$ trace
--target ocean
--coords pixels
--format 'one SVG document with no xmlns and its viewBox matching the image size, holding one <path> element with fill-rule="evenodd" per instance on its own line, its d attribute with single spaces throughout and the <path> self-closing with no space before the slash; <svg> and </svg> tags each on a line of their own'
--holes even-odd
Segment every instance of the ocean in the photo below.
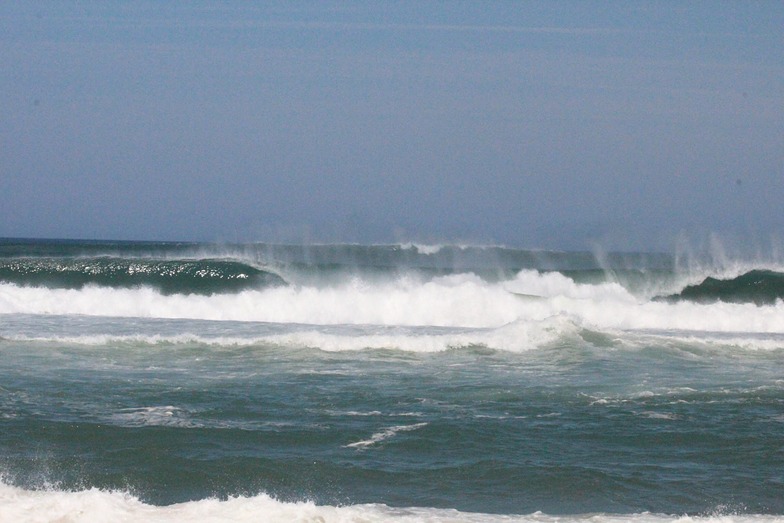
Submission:
<svg viewBox="0 0 784 523">
<path fill-rule="evenodd" d="M 784 521 L 784 264 L 774 258 L 732 259 L 663 253 L 603 253 L 535 251 L 496 246 L 424 245 L 296 245 L 24 240 L 0 239 L 0 521 L 282 521 L 357 522 Z"/>
</svg>

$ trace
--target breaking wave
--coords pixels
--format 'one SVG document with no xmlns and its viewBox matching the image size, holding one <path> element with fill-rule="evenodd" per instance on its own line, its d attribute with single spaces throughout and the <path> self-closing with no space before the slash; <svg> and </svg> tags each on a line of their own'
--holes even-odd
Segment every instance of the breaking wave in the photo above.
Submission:
<svg viewBox="0 0 784 523">
<path fill-rule="evenodd" d="M 417 522 L 444 523 L 448 522 L 485 523 L 576 523 L 580 522 L 603 523 L 771 523 L 784 521 L 781 516 L 753 515 L 726 515 L 682 516 L 646 513 L 632 514 L 593 514 L 562 516 L 553 516 L 538 512 L 526 515 L 484 514 L 437 508 L 393 507 L 382 504 L 368 504 L 341 506 L 319 505 L 311 501 L 287 502 L 278 500 L 266 494 L 224 499 L 205 499 L 162 506 L 147 504 L 131 493 L 119 491 L 106 491 L 94 488 L 78 491 L 65 491 L 53 489 L 29 490 L 9 485 L 3 482 L 0 486 L 0 504 L 3 508 L 0 521 L 19 523 L 43 521 L 111 521 L 116 523 L 142 521 L 153 523 L 188 521 L 196 522 L 217 521 L 250 521 L 319 523 L 340 522 L 346 523 Z"/>
<path fill-rule="evenodd" d="M 673 302 L 639 299 L 617 283 L 579 284 L 563 274 L 522 271 L 512 279 L 491 284 L 472 274 L 461 274 L 439 277 L 426 281 L 405 275 L 387 282 L 372 282 L 356 278 L 330 286 L 278 286 L 244 290 L 233 294 L 194 295 L 170 294 L 148 287 L 130 289 L 88 286 L 80 289 L 57 289 L 0 284 L 0 313 L 46 314 L 245 321 L 321 325 L 430 326 L 474 328 L 497 328 L 517 322 L 539 322 L 552 317 L 564 317 L 576 325 L 596 329 L 647 329 L 725 332 L 784 332 L 784 303 L 778 301 L 770 305 L 758 306 L 753 303 L 697 303 L 685 300 Z"/>
</svg>

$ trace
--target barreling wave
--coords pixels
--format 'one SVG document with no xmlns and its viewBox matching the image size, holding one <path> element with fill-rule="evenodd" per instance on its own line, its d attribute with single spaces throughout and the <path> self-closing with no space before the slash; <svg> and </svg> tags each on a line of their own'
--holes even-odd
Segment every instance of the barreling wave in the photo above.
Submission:
<svg viewBox="0 0 784 523">
<path fill-rule="evenodd" d="M 687 286 L 678 293 L 670 295 L 665 298 L 670 301 L 685 300 L 702 303 L 724 302 L 733 303 L 753 303 L 757 305 L 772 305 L 778 300 L 784 300 L 784 273 L 768 270 L 755 269 L 733 278 L 722 279 L 713 277 L 706 277 L 701 283 Z"/>
<path fill-rule="evenodd" d="M 173 294 L 195 294 L 206 295 L 237 292 L 248 289 L 284 285 L 285 281 L 278 275 L 237 261 L 216 259 L 168 260 L 122 258 L 105 256 L 82 258 L 16 258 L 0 260 L 0 282 L 29 287 L 44 287 L 52 289 L 81 289 L 89 285 L 113 288 L 151 287 L 166 295 Z"/>
</svg>

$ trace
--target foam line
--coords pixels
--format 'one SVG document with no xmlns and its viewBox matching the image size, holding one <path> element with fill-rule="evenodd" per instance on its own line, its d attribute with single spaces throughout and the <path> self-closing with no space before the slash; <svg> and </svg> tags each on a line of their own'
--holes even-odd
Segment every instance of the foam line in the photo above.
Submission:
<svg viewBox="0 0 784 523">
<path fill-rule="evenodd" d="M 418 424 L 395 426 L 386 428 L 374 434 L 368 439 L 359 441 L 345 445 L 348 448 L 364 448 L 369 447 L 387 439 L 391 438 L 401 432 L 414 431 L 429 424 L 425 422 L 417 423 Z"/>
<path fill-rule="evenodd" d="M 28 490 L 3 483 L 0 486 L 0 523 L 28 523 L 50 521 L 121 523 L 143 521 L 151 523 L 163 523 L 187 521 L 194 523 L 231 521 L 239 523 L 263 521 L 273 523 L 281 522 L 324 523 L 380 523 L 384 522 L 417 523 L 421 522 L 436 523 L 622 523 L 778 523 L 784 521 L 782 516 L 750 515 L 724 515 L 693 517 L 643 513 L 639 514 L 592 514 L 564 516 L 551 516 L 538 512 L 527 515 L 484 514 L 423 507 L 401 508 L 375 504 L 340 506 L 318 505 L 310 501 L 294 502 L 281 502 L 265 494 L 248 497 L 234 497 L 224 500 L 206 499 L 164 506 L 147 505 L 127 492 L 101 490 L 94 488 L 74 492 L 51 489 L 41 490 Z"/>
<path fill-rule="evenodd" d="M 380 283 L 356 279 L 330 286 L 299 286 L 279 287 L 208 296 L 200 295 L 164 295 L 150 288 L 118 289 L 87 287 L 79 290 L 51 289 L 0 284 L 0 313 L 61 314 L 150 318 L 253 321 L 289 324 L 325 325 L 427 326 L 494 329 L 517 323 L 534 325 L 550 318 L 567 317 L 573 323 L 585 328 L 635 330 L 645 329 L 726 332 L 784 333 L 784 302 L 761 306 L 750 303 L 718 303 L 702 304 L 685 301 L 672 303 L 636 298 L 618 283 L 578 284 L 562 274 L 524 271 L 509 281 L 489 283 L 472 274 L 457 274 L 424 281 L 407 276 Z M 535 299 L 521 298 L 520 294 L 539 296 Z"/>
</svg>

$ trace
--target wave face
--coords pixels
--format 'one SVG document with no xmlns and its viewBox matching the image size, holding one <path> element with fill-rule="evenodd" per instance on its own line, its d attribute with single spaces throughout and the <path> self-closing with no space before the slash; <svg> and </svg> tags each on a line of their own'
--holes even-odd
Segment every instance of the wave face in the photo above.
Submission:
<svg viewBox="0 0 784 523">
<path fill-rule="evenodd" d="M 779 521 L 784 515 L 784 415 L 784 300 L 766 298 L 784 271 L 778 261 L 738 261 L 732 265 L 681 266 L 668 255 L 523 251 L 498 246 L 348 245 L 305 246 L 0 240 L 0 521 L 103 519 L 107 520 L 424 521 Z M 711 290 L 712 279 L 732 287 L 732 292 Z M 693 287 L 712 296 L 692 299 Z"/>
<path fill-rule="evenodd" d="M 70 289 L 81 289 L 86 286 L 117 288 L 129 288 L 145 286 L 159 290 L 164 294 L 207 294 L 236 292 L 241 290 L 285 284 L 284 280 L 273 273 L 255 268 L 246 264 L 234 261 L 201 259 L 197 260 L 157 260 L 104 257 L 86 258 L 81 257 L 76 259 L 64 258 L 23 258 L 0 261 L 0 281 L 21 286 Z"/>
<path fill-rule="evenodd" d="M 727 279 L 707 277 L 700 284 L 687 286 L 679 293 L 668 297 L 669 300 L 686 300 L 707 303 L 721 301 L 735 303 L 753 303 L 759 305 L 768 305 L 773 304 L 778 300 L 784 300 L 784 273 L 768 270 L 752 270 L 736 277 Z"/>
</svg>

